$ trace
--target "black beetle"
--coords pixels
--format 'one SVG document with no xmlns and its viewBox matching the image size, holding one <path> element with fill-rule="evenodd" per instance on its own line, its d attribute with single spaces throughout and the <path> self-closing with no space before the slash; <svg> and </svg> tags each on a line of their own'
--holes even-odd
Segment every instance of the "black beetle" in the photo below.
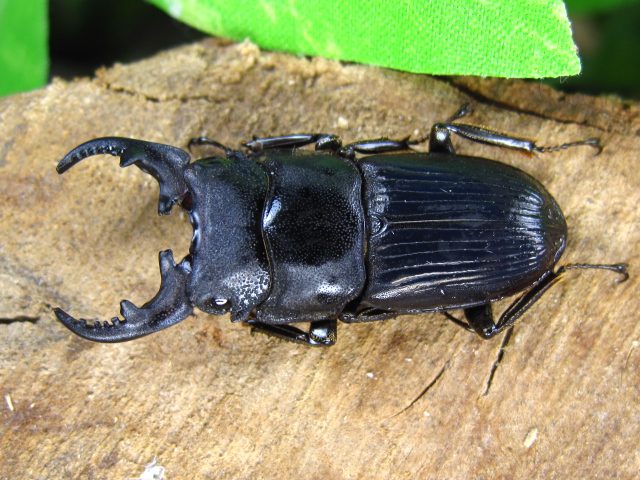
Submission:
<svg viewBox="0 0 640 480">
<path fill-rule="evenodd" d="M 189 215 L 194 230 L 189 253 L 177 266 L 170 250 L 160 252 L 161 288 L 155 297 L 139 309 L 126 300 L 121 303 L 122 319 L 90 325 L 56 308 L 57 319 L 76 334 L 93 341 L 116 342 L 134 339 L 176 324 L 190 315 L 195 307 L 212 314 L 230 313 L 233 322 L 246 322 L 259 331 L 291 341 L 328 347 L 337 341 L 337 319 L 349 323 L 387 319 L 402 314 L 437 311 L 467 329 L 487 339 L 510 326 L 571 268 L 601 268 L 616 271 L 628 279 L 627 264 L 601 265 L 580 264 L 554 268 L 565 248 L 567 233 L 565 219 L 555 200 L 538 181 L 517 168 L 488 159 L 455 154 L 450 137 L 452 132 L 474 141 L 527 152 L 547 152 L 585 144 L 601 150 L 597 138 L 546 148 L 529 141 L 468 124 L 452 123 L 470 111 L 468 105 L 447 121 L 433 126 L 429 136 L 417 141 L 380 139 L 343 145 L 336 135 L 308 134 L 256 139 L 245 144 L 247 151 L 232 150 L 208 138 L 193 139 L 188 146 L 209 145 L 225 150 L 225 158 L 209 157 L 191 163 L 187 151 L 166 145 L 115 137 L 96 138 L 74 149 L 57 165 L 61 174 L 84 158 L 100 154 L 119 156 L 122 168 L 133 164 L 156 179 L 160 186 L 159 215 L 169 214 L 174 204 L 179 204 Z M 520 293 L 518 297 L 494 324 L 491 303 Z M 429 140 L 429 153 L 412 152 L 412 146 Z M 464 308 L 466 323 L 446 312 Z M 311 322 L 307 333 L 289 324 L 298 322 Z M 315 143 L 315 152 L 298 149 Z"/>
</svg>

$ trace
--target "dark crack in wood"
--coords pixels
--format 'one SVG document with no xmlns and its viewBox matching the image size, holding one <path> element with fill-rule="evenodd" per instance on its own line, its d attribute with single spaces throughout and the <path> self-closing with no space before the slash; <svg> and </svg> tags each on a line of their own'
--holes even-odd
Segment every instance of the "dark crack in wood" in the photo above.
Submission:
<svg viewBox="0 0 640 480">
<path fill-rule="evenodd" d="M 487 396 L 488 394 L 494 379 L 496 371 L 504 356 L 505 350 L 509 342 L 513 332 L 513 327 L 507 330 L 504 335 L 497 357 L 493 364 L 489 377 L 487 381 L 486 389 L 482 396 Z"/>
<path fill-rule="evenodd" d="M 35 323 L 39 321 L 41 317 L 35 317 L 19 315 L 18 316 L 12 317 L 8 317 L 0 318 L 0 324 L 9 324 L 19 322 L 26 322 Z"/>
<path fill-rule="evenodd" d="M 417 402 L 434 386 L 441 377 L 446 369 L 448 368 L 450 362 L 446 362 L 445 364 L 439 372 L 433 379 L 430 383 L 426 385 L 423 389 L 408 405 L 391 417 L 391 419 L 403 413 L 413 406 Z"/>
</svg>

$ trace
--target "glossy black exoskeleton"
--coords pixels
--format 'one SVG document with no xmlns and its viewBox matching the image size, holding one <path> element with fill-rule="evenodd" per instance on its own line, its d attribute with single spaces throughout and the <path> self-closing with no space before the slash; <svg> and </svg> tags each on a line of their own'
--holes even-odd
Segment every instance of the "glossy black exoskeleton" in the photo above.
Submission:
<svg viewBox="0 0 640 480">
<path fill-rule="evenodd" d="M 516 168 L 489 159 L 455 154 L 450 137 L 452 132 L 470 140 L 528 152 L 546 152 L 585 144 L 600 149 L 597 139 L 547 147 L 472 125 L 452 123 L 468 112 L 463 109 L 445 123 L 434 125 L 428 138 L 416 141 L 380 139 L 343 145 L 336 135 L 308 134 L 256 139 L 245 144 L 246 151 L 233 150 L 205 137 L 192 140 L 189 146 L 212 145 L 225 151 L 225 157 L 204 158 L 191 164 L 188 152 L 171 146 L 124 138 L 108 137 L 91 140 L 68 153 L 56 168 L 61 174 L 86 157 L 101 154 L 119 156 L 121 167 L 135 165 L 158 180 L 160 187 L 159 214 L 168 214 L 176 203 L 188 213 L 194 230 L 189 255 L 176 265 L 170 250 L 160 252 L 161 288 L 155 297 L 140 308 L 125 300 L 120 304 L 123 318 L 91 325 L 55 308 L 58 319 L 74 333 L 93 341 L 116 342 L 134 339 L 176 324 L 191 314 L 194 307 L 213 314 L 230 313 L 233 322 L 247 322 L 256 330 L 291 341 L 324 346 L 335 344 L 338 320 L 349 323 L 382 320 L 402 314 L 437 311 L 467 329 L 487 339 L 510 326 L 571 268 L 602 268 L 618 272 L 627 278 L 626 265 L 570 265 L 554 269 L 566 245 L 567 231 L 565 219 L 555 200 L 536 179 Z M 494 301 L 521 294 L 494 324 L 491 306 Z M 429 153 L 412 152 L 413 145 L 429 140 Z M 463 308 L 466 323 L 446 312 Z M 290 325 L 297 322 L 311 322 L 308 333 Z M 315 152 L 298 148 L 315 143 Z"/>
</svg>

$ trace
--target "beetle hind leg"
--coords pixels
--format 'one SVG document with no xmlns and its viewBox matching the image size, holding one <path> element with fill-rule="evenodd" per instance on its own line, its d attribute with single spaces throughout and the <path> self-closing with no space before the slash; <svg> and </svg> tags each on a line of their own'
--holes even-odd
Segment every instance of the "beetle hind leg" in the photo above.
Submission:
<svg viewBox="0 0 640 480">
<path fill-rule="evenodd" d="M 590 146 L 597 150 L 596 155 L 600 154 L 603 148 L 600 144 L 599 139 L 594 138 L 547 147 L 537 145 L 534 141 L 517 137 L 475 125 L 466 124 L 453 122 L 473 112 L 471 105 L 467 104 L 446 121 L 434 125 L 429 136 L 429 151 L 456 154 L 451 141 L 451 134 L 453 133 L 468 140 L 493 146 L 517 150 L 529 153 L 537 152 L 544 153 L 553 152 L 578 146 Z"/>
<path fill-rule="evenodd" d="M 451 133 L 472 141 L 498 147 L 511 149 L 529 153 L 537 152 L 542 153 L 553 152 L 569 148 L 580 146 L 589 146 L 597 150 L 596 155 L 600 154 L 603 148 L 600 144 L 599 139 L 594 138 L 547 147 L 537 145 L 534 141 L 510 135 L 475 125 L 452 123 L 440 123 L 433 126 L 429 137 L 430 141 L 429 148 L 430 152 L 456 153 L 451 142 Z"/>
<path fill-rule="evenodd" d="M 337 340 L 337 319 L 331 319 L 311 322 L 309 331 L 305 332 L 299 328 L 286 324 L 268 324 L 254 319 L 250 319 L 245 322 L 252 327 L 252 332 L 257 332 L 282 339 L 290 342 L 304 344 L 311 346 L 319 346 L 326 347 L 334 345 Z"/>
<path fill-rule="evenodd" d="M 191 314 L 193 309 L 186 295 L 186 283 L 192 268 L 188 257 L 179 264 L 175 264 L 171 251 L 160 252 L 161 286 L 156 296 L 139 308 L 128 301 L 121 302 L 121 312 L 123 320 L 116 317 L 110 322 L 96 322 L 93 326 L 83 319 L 76 319 L 59 308 L 54 309 L 56 316 L 69 330 L 86 339 L 101 342 L 113 343 L 132 340 L 166 328 L 180 322 Z"/>
<path fill-rule="evenodd" d="M 514 301 L 503 313 L 495 324 L 492 309 L 492 304 L 488 303 L 464 309 L 464 314 L 467 322 L 466 323 L 457 319 L 449 314 L 444 313 L 448 318 L 469 331 L 476 333 L 484 339 L 489 339 L 506 329 L 514 325 L 517 320 L 530 308 L 536 303 L 549 288 L 558 282 L 566 271 L 561 268 L 556 272 L 550 272 L 543 280 Z"/>
<path fill-rule="evenodd" d="M 487 339 L 492 337 L 510 327 L 529 309 L 554 285 L 571 269 L 600 269 L 612 271 L 621 275 L 620 283 L 626 281 L 629 277 L 627 264 L 621 263 L 619 264 L 570 264 L 562 266 L 555 272 L 551 272 L 536 285 L 522 295 L 511 304 L 500 317 L 498 321 L 494 323 L 491 303 L 465 308 L 464 312 L 467 322 L 458 320 L 447 312 L 443 312 L 446 317 L 458 325 Z"/>
</svg>

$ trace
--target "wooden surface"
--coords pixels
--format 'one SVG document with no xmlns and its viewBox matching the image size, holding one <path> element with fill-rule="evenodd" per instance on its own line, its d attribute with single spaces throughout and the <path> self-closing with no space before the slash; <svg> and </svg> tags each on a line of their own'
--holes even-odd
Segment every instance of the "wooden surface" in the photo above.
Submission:
<svg viewBox="0 0 640 480">
<path fill-rule="evenodd" d="M 636 478 L 640 467 L 640 333 L 637 289 L 639 276 L 640 112 L 639 104 L 558 93 L 536 83 L 472 78 L 436 78 L 338 62 L 261 52 L 251 44 L 229 45 L 208 41 L 161 54 L 143 62 L 100 70 L 95 78 L 53 83 L 42 90 L 0 99 L 0 229 L 0 376 L 0 479 L 136 479 L 154 458 L 170 479 L 325 479 Z M 254 136 L 318 131 L 339 134 L 347 141 L 384 136 L 424 135 L 432 124 L 445 119 L 470 100 L 477 111 L 468 121 L 552 144 L 599 136 L 607 149 L 597 158 L 589 147 L 532 157 L 456 140 L 459 152 L 492 157 L 518 166 L 544 182 L 566 212 L 570 238 L 563 262 L 630 262 L 631 280 L 619 285 L 615 274 L 597 271 L 573 272 L 516 326 L 486 395 L 487 386 L 503 337 L 484 342 L 437 315 L 412 316 L 366 325 L 340 325 L 338 344 L 330 349 L 306 348 L 257 335 L 225 318 L 199 313 L 169 330 L 129 343 L 110 345 L 88 342 L 73 335 L 57 322 L 49 308 L 59 305 L 73 315 L 106 320 L 118 313 L 118 303 L 124 297 L 140 305 L 156 294 L 159 280 L 157 252 L 171 247 L 177 259 L 187 254 L 192 229 L 183 213 L 157 217 L 157 183 L 136 168 L 119 169 L 113 156 L 88 159 L 61 177 L 53 167 L 67 151 L 86 140 L 105 135 L 127 136 L 184 147 L 190 137 L 206 134 L 234 148 Z"/>
</svg>

